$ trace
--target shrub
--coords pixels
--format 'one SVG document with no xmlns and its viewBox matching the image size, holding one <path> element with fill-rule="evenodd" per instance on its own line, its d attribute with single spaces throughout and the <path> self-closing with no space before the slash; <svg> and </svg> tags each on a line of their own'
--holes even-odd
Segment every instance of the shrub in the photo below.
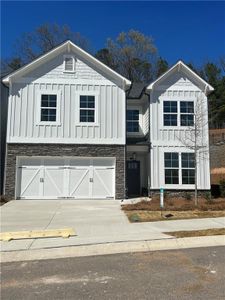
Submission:
<svg viewBox="0 0 225 300">
<path fill-rule="evenodd" d="M 133 222 L 140 222 L 141 220 L 139 216 L 137 216 L 139 215 L 135 213 L 130 216 L 130 221 Z"/>
<path fill-rule="evenodd" d="M 205 192 L 204 197 L 209 204 L 212 204 L 213 203 L 211 195 L 211 192 Z"/>
<path fill-rule="evenodd" d="M 220 181 L 220 191 L 221 197 L 225 197 L 225 179 L 224 179 Z"/>
<path fill-rule="evenodd" d="M 190 192 L 184 192 L 184 198 L 189 201 L 192 200 L 192 196 Z"/>
</svg>

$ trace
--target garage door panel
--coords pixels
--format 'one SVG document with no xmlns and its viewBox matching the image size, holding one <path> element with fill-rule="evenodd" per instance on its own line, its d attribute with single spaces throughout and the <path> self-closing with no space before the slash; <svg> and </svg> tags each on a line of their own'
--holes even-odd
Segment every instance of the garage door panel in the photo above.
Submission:
<svg viewBox="0 0 225 300">
<path fill-rule="evenodd" d="M 75 169 L 70 169 L 69 184 L 69 197 L 82 198 L 88 198 L 90 197 L 89 190 L 90 177 L 89 176 L 89 168 L 77 168 Z"/>
<path fill-rule="evenodd" d="M 34 197 L 39 195 L 39 191 L 40 173 L 40 168 L 28 168 L 24 167 L 26 168 L 21 168 L 21 182 L 20 193 L 22 197 Z"/>
<path fill-rule="evenodd" d="M 96 167 L 93 172 L 93 197 L 96 198 L 101 197 L 105 198 L 109 197 L 113 197 L 113 180 L 114 170 L 112 169 L 105 169 L 107 168 L 101 169 L 97 169 Z"/>
<path fill-rule="evenodd" d="M 45 168 L 44 174 L 43 195 L 45 197 L 63 197 L 64 191 L 64 180 L 65 178 L 64 173 L 64 169 L 54 168 Z"/>
</svg>

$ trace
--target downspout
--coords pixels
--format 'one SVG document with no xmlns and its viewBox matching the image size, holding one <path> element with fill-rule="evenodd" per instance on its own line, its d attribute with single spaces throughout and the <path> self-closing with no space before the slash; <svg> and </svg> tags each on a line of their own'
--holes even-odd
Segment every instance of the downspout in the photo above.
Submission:
<svg viewBox="0 0 225 300">
<path fill-rule="evenodd" d="M 150 108 L 151 110 L 150 106 L 151 96 L 151 90 L 149 93 L 145 92 L 145 93 L 148 97 L 149 113 L 148 112 L 149 116 L 148 132 L 149 143 L 148 148 L 149 146 L 149 181 L 148 185 L 149 183 L 148 190 L 148 196 L 150 196 L 151 179 L 151 137 L 150 128 L 151 130 L 150 121 Z"/>
<path fill-rule="evenodd" d="M 124 168 L 125 180 L 124 195 L 124 199 L 127 199 L 128 198 L 127 189 L 127 173 L 126 175 L 127 171 L 126 169 L 127 155 L 127 143 L 126 126 L 126 119 L 127 103 L 127 92 L 131 89 L 132 83 L 131 84 L 127 90 L 126 87 L 126 82 L 124 81 L 125 100 L 125 159 Z"/>
<path fill-rule="evenodd" d="M 2 189 L 3 195 L 5 195 L 5 191 L 6 177 L 7 159 L 8 157 L 7 152 L 8 154 L 8 138 L 10 133 L 9 132 L 9 127 L 8 123 L 9 119 L 9 104 L 11 110 L 11 105 L 13 104 L 9 103 L 9 96 L 11 102 L 12 100 L 10 96 L 11 95 L 12 87 L 12 83 L 10 78 L 9 81 L 8 91 L 7 102 L 7 111 L 6 124 L 6 128 L 5 145 L 4 166 L 3 183 L 3 191 Z M 5 86 L 7 87 L 6 84 Z"/>
</svg>

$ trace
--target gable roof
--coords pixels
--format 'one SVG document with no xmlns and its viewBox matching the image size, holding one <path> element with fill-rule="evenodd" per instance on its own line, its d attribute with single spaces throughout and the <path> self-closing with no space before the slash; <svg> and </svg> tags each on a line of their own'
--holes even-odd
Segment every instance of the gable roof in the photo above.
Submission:
<svg viewBox="0 0 225 300">
<path fill-rule="evenodd" d="M 132 85 L 131 84 L 131 82 L 127 79 L 110 68 L 90 54 L 85 51 L 76 45 L 71 41 L 67 40 L 46 53 L 40 56 L 31 62 L 22 67 L 3 78 L 3 83 L 8 84 L 11 78 L 15 76 L 20 75 L 27 71 L 31 70 L 38 66 L 40 63 L 44 62 L 47 58 L 52 57 L 59 53 L 65 49 L 66 49 L 70 52 L 72 50 L 78 55 L 88 61 L 93 65 L 100 71 L 104 72 L 104 74 L 106 74 L 111 78 L 121 81 L 121 82 L 124 87 Z"/>
<path fill-rule="evenodd" d="M 147 86 L 146 90 L 152 90 L 155 85 L 156 84 L 160 82 L 163 79 L 167 77 L 173 72 L 176 70 L 179 72 L 182 70 L 186 73 L 193 77 L 193 78 L 204 86 L 204 89 L 206 93 L 207 94 L 214 90 L 214 88 L 208 83 L 203 79 L 196 73 L 187 66 L 183 61 L 179 60 L 179 61 L 163 74 L 158 78 Z"/>
</svg>

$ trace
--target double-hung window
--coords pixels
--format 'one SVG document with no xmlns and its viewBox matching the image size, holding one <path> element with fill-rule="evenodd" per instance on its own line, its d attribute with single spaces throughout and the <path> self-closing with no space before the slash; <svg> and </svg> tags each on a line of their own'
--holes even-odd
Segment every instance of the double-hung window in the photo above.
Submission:
<svg viewBox="0 0 225 300">
<path fill-rule="evenodd" d="M 57 94 L 42 94 L 41 97 L 41 108 L 40 121 L 43 122 L 56 122 L 57 118 Z"/>
<path fill-rule="evenodd" d="M 95 100 L 95 96 L 91 95 L 80 95 L 80 122 L 95 122 L 95 104 L 96 106 Z"/>
<path fill-rule="evenodd" d="M 127 110 L 126 118 L 126 122 L 127 132 L 132 133 L 138 133 L 139 131 L 139 111 L 138 109 L 130 110 L 131 109 Z"/>
<path fill-rule="evenodd" d="M 194 124 L 194 102 L 192 101 L 181 101 L 180 104 L 180 125 L 183 126 L 193 126 Z"/>
<path fill-rule="evenodd" d="M 194 184 L 195 182 L 195 160 L 194 153 L 181 153 L 181 157 L 182 173 L 182 184 Z"/>
<path fill-rule="evenodd" d="M 163 104 L 164 122 L 164 126 L 177 126 L 177 118 L 178 114 L 177 105 L 177 101 L 164 101 Z"/>
<path fill-rule="evenodd" d="M 174 152 L 170 153 L 169 151 L 168 153 L 164 153 L 164 158 L 165 176 L 165 184 L 179 184 L 179 154 Z"/>
</svg>

